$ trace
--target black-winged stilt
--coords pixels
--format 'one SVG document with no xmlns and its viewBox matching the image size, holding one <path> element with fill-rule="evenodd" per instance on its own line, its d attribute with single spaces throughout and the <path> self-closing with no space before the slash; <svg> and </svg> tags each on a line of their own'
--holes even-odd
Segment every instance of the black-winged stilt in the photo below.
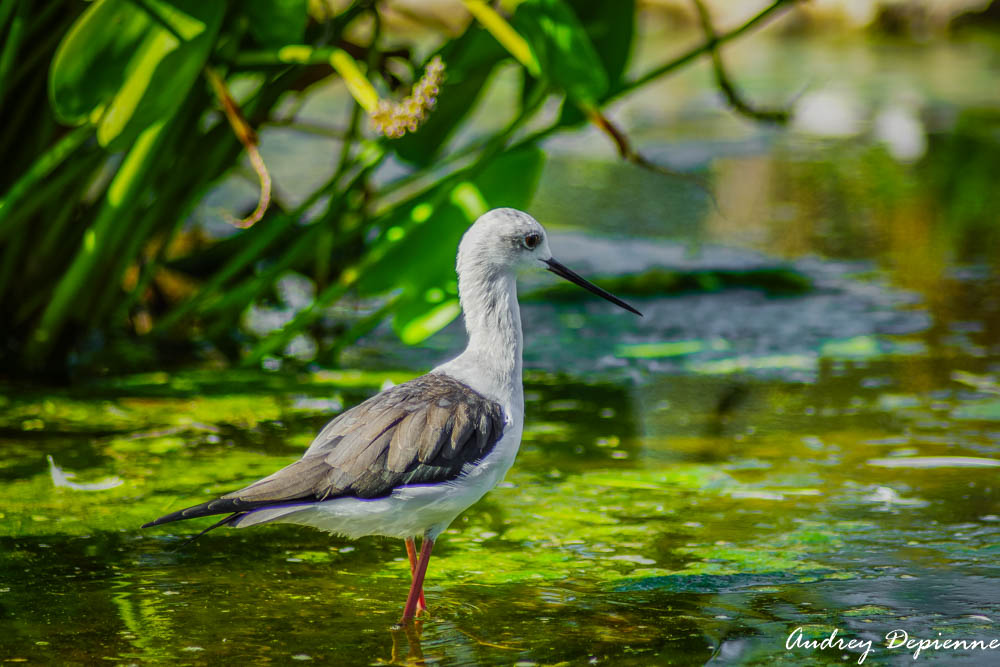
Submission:
<svg viewBox="0 0 1000 667">
<path fill-rule="evenodd" d="M 524 409 L 522 378 L 522 330 L 516 292 L 516 272 L 525 268 L 544 268 L 634 313 L 639 311 L 554 260 L 543 227 L 528 214 L 512 209 L 495 209 L 481 216 L 465 233 L 458 250 L 457 266 L 459 293 L 469 340 L 465 351 L 427 374 L 384 391 L 336 417 L 316 437 L 300 460 L 242 489 L 201 504 L 168 514 L 142 526 L 147 527 L 179 520 L 218 514 L 229 515 L 206 530 L 225 525 L 240 527 L 272 522 L 304 524 L 353 538 L 372 534 L 405 539 L 413 579 L 400 622 L 408 621 L 425 608 L 422 585 L 435 539 L 455 518 L 501 481 L 514 461 L 522 436 Z M 418 558 L 413 538 L 419 534 L 423 539 Z"/>
</svg>

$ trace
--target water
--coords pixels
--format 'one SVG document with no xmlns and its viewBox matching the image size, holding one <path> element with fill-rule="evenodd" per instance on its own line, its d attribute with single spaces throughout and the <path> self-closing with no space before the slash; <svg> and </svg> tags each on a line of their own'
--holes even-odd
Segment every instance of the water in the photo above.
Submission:
<svg viewBox="0 0 1000 667">
<path fill-rule="evenodd" d="M 928 125 L 928 157 L 902 163 L 871 136 L 840 142 L 714 124 L 720 140 L 688 139 L 681 148 L 646 134 L 642 146 L 653 155 L 701 167 L 714 186 L 715 204 L 697 187 L 554 144 L 534 212 L 554 229 L 552 247 L 566 264 L 625 286 L 647 317 L 630 319 L 581 292 L 576 298 L 552 291 L 548 275 L 524 284 L 527 417 L 523 449 L 506 482 L 458 519 L 436 546 L 425 591 L 433 614 L 409 632 L 393 631 L 410 580 L 402 543 L 375 538 L 351 542 L 292 525 L 216 531 L 179 550 L 183 540 L 208 521 L 141 530 L 137 526 L 170 510 L 237 488 L 297 458 L 330 416 L 372 394 L 388 381 L 401 382 L 453 353 L 462 342 L 457 323 L 418 348 L 402 348 L 385 328 L 365 338 L 346 360 L 362 370 L 294 374 L 207 370 L 100 380 L 68 389 L 4 387 L 0 410 L 0 660 L 41 664 L 203 664 L 320 662 L 365 665 L 423 661 L 439 665 L 582 664 L 854 664 L 871 642 L 864 664 L 913 664 L 914 648 L 886 648 L 886 633 L 900 630 L 920 639 L 1000 640 L 1000 456 L 1000 302 L 997 298 L 996 114 L 974 110 L 985 93 L 976 88 L 941 126 Z M 997 650 L 930 648 L 919 659 L 974 665 L 997 661 Z M 797 627 L 807 640 L 837 637 L 860 643 L 840 651 L 785 647 Z"/>
<path fill-rule="evenodd" d="M 711 658 L 840 662 L 840 652 L 786 654 L 784 639 L 797 626 L 816 638 L 839 627 L 841 635 L 873 640 L 898 627 L 923 637 L 990 638 L 1000 606 L 996 556 L 1000 525 L 996 468 L 962 466 L 996 455 L 998 400 L 961 383 L 935 359 L 900 358 L 823 364 L 813 383 L 690 374 L 658 379 L 639 388 L 535 373 L 527 384 L 528 426 L 522 453 L 507 482 L 461 517 L 438 544 L 426 590 L 434 616 L 422 624 L 420 642 L 390 630 L 404 599 L 409 575 L 402 545 L 392 540 L 345 541 L 294 526 L 215 532 L 179 552 L 174 549 L 193 529 L 182 525 L 140 532 L 139 523 L 179 506 L 238 486 L 293 459 L 324 419 L 320 413 L 374 390 L 382 376 L 273 378 L 200 374 L 143 377 L 70 395 L 23 395 L 7 403 L 4 438 L 2 599 L 5 630 L 1 655 L 41 663 L 89 663 L 105 658 L 128 662 L 285 662 L 304 658 L 367 665 L 417 651 L 436 664 L 510 664 L 517 662 L 701 663 Z M 54 487 L 42 451 L 86 483 L 120 475 L 122 485 L 97 492 Z M 884 467 L 918 457 L 939 457 L 930 467 Z M 894 654 L 876 647 L 868 660 L 876 664 Z"/>
</svg>

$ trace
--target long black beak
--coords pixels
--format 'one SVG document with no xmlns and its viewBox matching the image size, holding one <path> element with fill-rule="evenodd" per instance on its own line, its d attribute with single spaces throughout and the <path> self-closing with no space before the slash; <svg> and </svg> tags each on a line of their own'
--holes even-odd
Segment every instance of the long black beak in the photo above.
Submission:
<svg viewBox="0 0 1000 667">
<path fill-rule="evenodd" d="M 615 304 L 624 309 L 642 317 L 642 313 L 624 301 L 620 299 L 603 289 L 595 285 L 554 259 L 540 260 L 548 266 L 547 270 L 603 298 Z"/>
</svg>

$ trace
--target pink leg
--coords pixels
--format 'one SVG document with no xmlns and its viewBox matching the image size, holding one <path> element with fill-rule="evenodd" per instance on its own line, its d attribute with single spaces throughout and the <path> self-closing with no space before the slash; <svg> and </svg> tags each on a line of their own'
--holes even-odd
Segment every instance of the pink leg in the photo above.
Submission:
<svg viewBox="0 0 1000 667">
<path fill-rule="evenodd" d="M 419 559 L 415 570 L 413 574 L 413 579 L 404 610 L 400 623 L 405 624 L 414 618 L 416 611 L 419 598 L 422 591 L 422 586 L 428 565 L 434 542 L 432 539 L 425 537 L 422 542 Z"/>
<path fill-rule="evenodd" d="M 411 577 L 414 576 L 417 568 L 417 561 L 415 544 L 414 540 L 412 537 L 406 538 L 405 542 L 411 570 Z M 416 614 L 419 614 L 427 609 L 423 592 L 421 587 L 416 609 Z"/>
</svg>

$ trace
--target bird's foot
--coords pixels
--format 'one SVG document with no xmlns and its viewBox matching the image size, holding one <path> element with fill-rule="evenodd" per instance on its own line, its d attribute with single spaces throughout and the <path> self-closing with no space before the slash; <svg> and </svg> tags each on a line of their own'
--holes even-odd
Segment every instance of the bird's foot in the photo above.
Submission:
<svg viewBox="0 0 1000 667">
<path fill-rule="evenodd" d="M 395 626 L 392 626 L 396 629 L 401 629 L 416 622 L 419 623 L 423 620 L 422 617 L 430 617 L 430 613 L 427 607 L 421 602 L 417 606 L 412 615 L 408 616 L 404 614 Z"/>
</svg>

